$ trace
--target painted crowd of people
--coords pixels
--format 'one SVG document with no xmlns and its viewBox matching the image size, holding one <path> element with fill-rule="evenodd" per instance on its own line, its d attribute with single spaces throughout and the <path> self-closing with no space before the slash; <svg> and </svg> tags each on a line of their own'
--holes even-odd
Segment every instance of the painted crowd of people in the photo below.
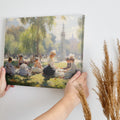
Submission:
<svg viewBox="0 0 120 120">
<path fill-rule="evenodd" d="M 52 50 L 49 55 L 47 66 L 45 66 L 44 69 L 38 57 L 36 57 L 31 61 L 35 64 L 31 67 L 28 66 L 29 62 L 24 61 L 23 56 L 21 55 L 19 55 L 18 64 L 18 68 L 14 68 L 16 67 L 12 64 L 12 58 L 10 57 L 9 56 L 8 61 L 5 65 L 6 72 L 7 74 L 12 76 L 16 74 L 18 74 L 22 76 L 29 76 L 33 74 L 38 74 L 42 73 L 44 75 L 42 76 L 49 77 L 58 77 L 66 79 L 70 79 L 77 71 L 77 68 L 75 64 L 75 57 L 72 55 L 68 55 L 70 56 L 66 58 L 67 66 L 64 68 L 59 68 L 55 66 L 55 62 L 54 59 L 56 55 L 56 51 L 54 50 Z"/>
</svg>

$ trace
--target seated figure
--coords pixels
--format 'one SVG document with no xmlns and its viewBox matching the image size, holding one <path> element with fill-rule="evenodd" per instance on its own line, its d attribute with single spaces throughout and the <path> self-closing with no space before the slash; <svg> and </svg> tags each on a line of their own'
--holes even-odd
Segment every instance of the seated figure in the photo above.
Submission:
<svg viewBox="0 0 120 120">
<path fill-rule="evenodd" d="M 43 75 L 47 77 L 51 77 L 55 76 L 56 68 L 54 64 L 54 59 L 56 55 L 56 51 L 54 50 L 53 49 L 50 53 L 48 60 L 48 65 L 44 67 L 43 71 Z"/>
<path fill-rule="evenodd" d="M 70 69 L 65 73 L 64 77 L 65 79 L 69 79 L 75 74 L 77 69 L 75 64 L 74 61 L 75 61 L 74 57 L 70 57 L 71 65 Z"/>
<path fill-rule="evenodd" d="M 19 75 L 24 76 L 30 76 L 31 74 L 31 73 L 27 64 L 24 63 L 20 65 L 19 74 Z"/>
<path fill-rule="evenodd" d="M 38 57 L 36 57 L 35 60 L 34 66 L 32 68 L 32 72 L 35 73 L 41 73 L 43 69 L 41 63 L 39 61 Z"/>
<path fill-rule="evenodd" d="M 71 62 L 69 57 L 66 58 L 67 66 L 64 68 L 62 69 L 66 70 L 69 69 L 71 66 Z"/>
<path fill-rule="evenodd" d="M 7 62 L 5 66 L 6 72 L 6 74 L 11 75 L 11 76 L 15 74 L 15 69 L 11 62 L 12 62 L 12 58 L 10 56 L 8 59 L 8 64 Z"/>
</svg>

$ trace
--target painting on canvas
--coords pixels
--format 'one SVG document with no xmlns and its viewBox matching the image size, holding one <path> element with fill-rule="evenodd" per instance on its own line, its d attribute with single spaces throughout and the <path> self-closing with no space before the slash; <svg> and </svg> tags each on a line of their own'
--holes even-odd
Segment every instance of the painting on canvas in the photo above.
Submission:
<svg viewBox="0 0 120 120">
<path fill-rule="evenodd" d="M 35 17 L 13 18 L 8 18 L 6 21 L 5 45 L 4 56 L 4 64 L 6 71 L 6 76 L 7 82 L 8 84 L 17 85 L 32 86 L 41 87 L 64 88 L 68 80 L 78 71 L 82 71 L 83 53 L 83 47 L 84 25 L 84 15 L 63 15 L 59 16 L 47 16 Z"/>
</svg>

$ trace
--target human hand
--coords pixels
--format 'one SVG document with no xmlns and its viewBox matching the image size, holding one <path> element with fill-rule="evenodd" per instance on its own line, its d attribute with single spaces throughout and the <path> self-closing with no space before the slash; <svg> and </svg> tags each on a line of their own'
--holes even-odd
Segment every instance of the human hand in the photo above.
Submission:
<svg viewBox="0 0 120 120">
<path fill-rule="evenodd" d="M 10 87 L 15 87 L 12 85 L 7 85 L 5 77 L 6 72 L 4 68 L 2 68 L 4 67 L 0 68 L 0 97 L 4 96 L 6 92 Z"/>
<path fill-rule="evenodd" d="M 79 94 L 79 90 L 81 90 L 81 86 L 84 93 L 85 93 L 86 97 L 89 95 L 88 90 L 87 83 L 86 79 L 87 75 L 86 73 L 82 73 L 82 74 L 79 72 L 77 72 L 68 82 L 65 89 L 64 96 L 61 100 L 57 103 L 49 110 L 34 120 L 66 120 L 66 119 L 68 116 L 72 111 L 80 102 Z"/>
<path fill-rule="evenodd" d="M 80 88 L 81 90 L 80 86 L 80 84 L 83 89 L 85 96 L 88 97 L 89 93 L 87 85 L 87 79 L 86 81 L 87 75 L 87 73 L 83 73 L 81 74 L 79 70 L 68 82 L 66 86 L 64 94 L 64 98 L 68 99 L 72 104 L 73 102 L 74 106 L 76 106 L 80 103 L 80 99 L 78 95 L 79 93 Z"/>
</svg>

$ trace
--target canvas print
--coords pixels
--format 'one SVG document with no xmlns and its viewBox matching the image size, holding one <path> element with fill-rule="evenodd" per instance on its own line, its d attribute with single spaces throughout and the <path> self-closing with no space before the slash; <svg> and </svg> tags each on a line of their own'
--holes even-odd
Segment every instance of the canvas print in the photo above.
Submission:
<svg viewBox="0 0 120 120">
<path fill-rule="evenodd" d="M 10 18 L 6 19 L 6 26 L 5 41 L 4 62 L 4 66 L 6 70 L 6 75 L 7 83 L 13 85 L 17 85 L 32 86 L 41 87 L 64 88 L 68 80 L 78 71 L 82 71 L 83 53 L 83 48 L 84 26 L 84 15 L 62 15 L 60 16 L 48 16 L 34 17 L 14 18 Z"/>
</svg>

